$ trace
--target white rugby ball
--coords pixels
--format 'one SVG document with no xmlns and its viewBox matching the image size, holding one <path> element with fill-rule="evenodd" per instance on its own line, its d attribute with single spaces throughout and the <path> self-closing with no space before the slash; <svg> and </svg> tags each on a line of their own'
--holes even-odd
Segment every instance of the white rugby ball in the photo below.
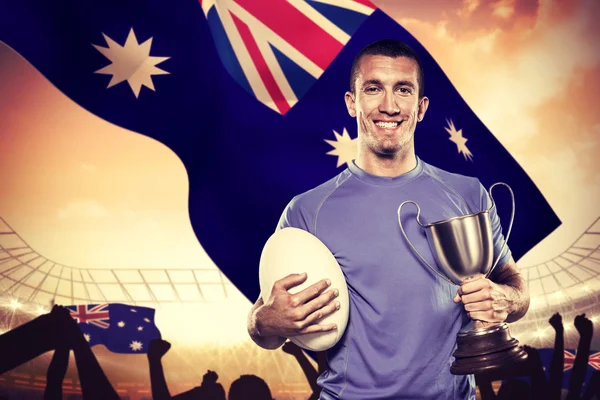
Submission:
<svg viewBox="0 0 600 400">
<path fill-rule="evenodd" d="M 301 348 L 316 351 L 326 350 L 334 346 L 342 336 L 347 326 L 349 314 L 349 296 L 346 281 L 341 269 L 332 253 L 318 238 L 306 231 L 296 228 L 288 227 L 276 231 L 265 244 L 261 255 L 259 271 L 259 278 L 262 298 L 265 303 L 269 299 L 274 283 L 278 280 L 292 274 L 307 273 L 307 280 L 300 285 L 289 289 L 289 293 L 294 294 L 323 279 L 330 279 L 331 285 L 327 290 L 339 289 L 339 294 L 335 300 L 340 301 L 340 308 L 317 322 L 327 324 L 335 323 L 338 328 L 332 331 L 312 333 L 295 336 L 288 338 Z"/>
</svg>

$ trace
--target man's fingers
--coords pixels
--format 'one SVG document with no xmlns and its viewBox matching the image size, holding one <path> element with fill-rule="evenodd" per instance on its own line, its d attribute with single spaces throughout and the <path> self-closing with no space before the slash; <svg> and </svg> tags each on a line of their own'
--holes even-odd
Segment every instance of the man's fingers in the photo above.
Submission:
<svg viewBox="0 0 600 400">
<path fill-rule="evenodd" d="M 457 291 L 457 293 L 454 298 L 454 300 L 453 298 L 454 303 L 459 303 L 461 301 L 461 297 Z"/>
<path fill-rule="evenodd" d="M 464 304 L 480 302 L 481 301 L 490 300 L 490 295 L 488 291 L 484 290 L 481 290 L 470 294 L 466 294 L 462 296 L 462 301 Z"/>
<path fill-rule="evenodd" d="M 469 278 L 462 283 L 458 290 L 459 295 L 469 294 L 480 290 L 486 288 L 490 287 L 490 282 L 486 279 L 482 279 L 484 276 L 480 274 L 472 278 Z"/>
<path fill-rule="evenodd" d="M 332 289 L 323 293 L 316 298 L 310 301 L 304 305 L 301 309 L 303 316 L 307 316 L 312 314 L 317 311 L 323 308 L 335 298 L 338 296 L 339 292 L 337 289 Z"/>
<path fill-rule="evenodd" d="M 308 315 L 304 321 L 306 327 L 307 326 L 313 324 L 317 324 L 321 320 L 334 312 L 339 309 L 340 305 L 340 301 L 334 301 L 322 307 L 320 307 L 315 311 Z"/>
<path fill-rule="evenodd" d="M 278 287 L 285 290 L 288 290 L 303 283 L 307 278 L 307 273 L 302 273 L 300 274 L 291 274 L 279 280 L 274 283 L 274 287 Z"/>
<path fill-rule="evenodd" d="M 332 331 L 338 328 L 336 324 L 312 324 L 314 325 L 310 325 L 303 329 L 298 332 L 298 335 L 302 335 L 304 334 L 322 332 Z M 297 335 L 293 335 L 293 336 L 297 336 Z"/>
<path fill-rule="evenodd" d="M 305 318 L 296 322 L 296 329 L 297 334 L 301 334 L 315 332 L 320 332 L 323 330 L 327 330 L 336 329 L 330 325 L 332 324 L 319 324 L 323 319 L 334 312 L 340 308 L 340 301 L 334 301 L 324 307 L 318 309 L 309 315 Z M 317 326 L 319 328 L 310 328 L 313 326 Z"/>
<path fill-rule="evenodd" d="M 318 296 L 330 286 L 331 282 L 327 279 L 323 279 L 297 293 L 292 296 L 293 303 L 298 306 L 302 305 Z"/>
<path fill-rule="evenodd" d="M 484 311 L 493 310 L 493 308 L 492 301 L 488 300 L 484 300 L 486 301 L 482 301 L 471 303 L 465 304 L 465 309 L 467 312 L 480 311 Z"/>
</svg>

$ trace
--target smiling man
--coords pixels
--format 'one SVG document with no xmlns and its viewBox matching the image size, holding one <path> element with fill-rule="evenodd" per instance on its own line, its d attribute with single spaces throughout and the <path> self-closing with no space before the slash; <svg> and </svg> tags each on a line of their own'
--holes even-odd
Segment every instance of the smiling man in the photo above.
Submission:
<svg viewBox="0 0 600 400">
<path fill-rule="evenodd" d="M 423 120 L 430 101 L 424 94 L 424 76 L 419 58 L 409 46 L 395 40 L 382 40 L 369 45 L 358 54 L 352 66 L 350 89 L 344 96 L 349 114 L 358 120 L 358 151 L 356 159 L 339 175 L 319 186 L 292 199 L 281 218 L 277 229 L 289 226 L 304 229 L 319 238 L 335 256 L 346 278 L 350 297 L 350 321 L 341 340 L 327 352 L 327 368 L 317 381 L 322 388 L 321 399 L 475 399 L 475 389 L 473 376 L 454 376 L 450 372 L 457 333 L 475 320 L 477 328 L 498 322 L 518 320 L 528 310 L 529 298 L 508 247 L 501 256 L 498 266 L 489 280 L 479 275 L 458 287 L 442 279 L 422 264 L 403 237 L 398 225 L 397 210 L 400 203 L 410 198 L 422 206 L 421 220 L 430 223 L 489 209 L 492 201 L 478 179 L 447 172 L 424 162 L 415 155 L 414 136 L 417 123 Z M 276 283 L 269 299 L 265 303 L 260 298 L 251 309 L 248 320 L 248 330 L 254 341 L 264 348 L 276 349 L 290 336 L 335 329 L 333 325 L 321 324 L 320 320 L 337 309 L 336 291 L 323 281 L 292 295 L 287 290 L 304 282 L 306 275 L 289 275 Z M 402 223 L 417 249 L 431 265 L 436 265 L 428 243 L 413 214 L 407 211 Z M 494 260 L 498 257 L 505 241 L 497 214 L 494 207 L 490 212 L 494 240 Z"/>
</svg>

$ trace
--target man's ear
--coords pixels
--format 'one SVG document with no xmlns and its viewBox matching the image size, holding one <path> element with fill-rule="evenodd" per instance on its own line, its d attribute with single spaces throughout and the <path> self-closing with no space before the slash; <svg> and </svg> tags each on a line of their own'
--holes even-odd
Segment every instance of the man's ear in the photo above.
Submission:
<svg viewBox="0 0 600 400">
<path fill-rule="evenodd" d="M 349 91 L 345 93 L 345 101 L 349 114 L 352 118 L 356 118 L 356 110 L 354 94 Z"/>
<path fill-rule="evenodd" d="M 422 121 L 428 108 L 429 103 L 429 99 L 425 96 L 423 96 L 419 101 L 419 108 L 417 116 L 418 123 Z"/>
</svg>

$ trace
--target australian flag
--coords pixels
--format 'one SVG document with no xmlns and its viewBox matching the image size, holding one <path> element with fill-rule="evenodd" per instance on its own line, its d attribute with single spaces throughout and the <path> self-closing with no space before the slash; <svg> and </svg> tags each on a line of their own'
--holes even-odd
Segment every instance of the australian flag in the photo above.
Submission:
<svg viewBox="0 0 600 400">
<path fill-rule="evenodd" d="M 516 260 L 561 224 L 559 220 L 531 179 L 471 110 L 424 47 L 405 29 L 367 0 L 324 1 L 320 0 L 195 0 L 95 1 L 65 0 L 54 2 L 0 0 L 0 38 L 28 61 L 74 102 L 109 122 L 156 139 L 172 149 L 183 161 L 189 177 L 189 214 L 197 238 L 214 262 L 251 301 L 258 297 L 258 265 L 263 246 L 273 231 L 286 204 L 296 195 L 310 189 L 337 175 L 355 157 L 357 124 L 348 114 L 343 98 L 349 88 L 350 68 L 355 55 L 367 44 L 387 37 L 404 41 L 418 52 L 424 65 L 425 93 L 430 99 L 429 110 L 416 132 L 416 153 L 422 160 L 449 171 L 477 177 L 487 187 L 498 181 L 509 183 L 516 195 L 516 217 L 509 244 Z M 506 232 L 510 215 L 510 201 L 498 192 L 498 210 Z"/>
<path fill-rule="evenodd" d="M 149 344 L 152 339 L 161 338 L 160 332 L 156 326 L 154 320 L 155 310 L 151 308 L 127 305 L 127 304 L 112 303 L 110 304 L 90 304 L 65 306 L 70 310 L 72 318 L 76 320 L 85 338 L 91 346 L 102 344 L 115 353 L 147 353 Z"/>
</svg>

